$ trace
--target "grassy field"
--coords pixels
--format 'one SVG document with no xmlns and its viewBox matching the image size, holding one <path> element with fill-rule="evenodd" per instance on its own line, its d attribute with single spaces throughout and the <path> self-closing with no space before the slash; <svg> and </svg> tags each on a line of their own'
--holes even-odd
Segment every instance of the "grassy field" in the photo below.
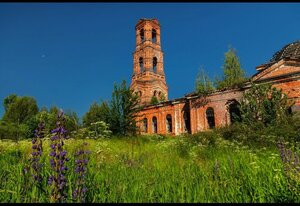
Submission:
<svg viewBox="0 0 300 206">
<path fill-rule="evenodd" d="M 86 177 L 87 191 L 86 202 L 112 203 L 123 202 L 163 203 L 168 202 L 198 202 L 205 203 L 216 202 L 220 203 L 265 202 L 300 202 L 298 192 L 289 183 L 285 175 L 279 152 L 275 146 L 261 149 L 251 149 L 236 142 L 217 138 L 214 144 L 205 143 L 191 140 L 184 136 L 172 137 L 150 136 L 133 138 L 118 138 L 93 140 L 89 139 L 85 140 L 91 152 L 88 165 L 88 171 Z M 47 181 L 51 170 L 49 162 L 50 140 L 44 140 L 42 162 L 44 163 L 42 171 L 43 179 L 41 186 L 30 185 L 30 176 L 24 175 L 23 170 L 31 151 L 31 142 L 27 140 L 15 142 L 1 140 L 0 145 L 0 202 L 49 202 L 50 191 Z M 72 202 L 72 192 L 75 186 L 74 165 L 74 150 L 83 140 L 68 139 L 65 143 L 70 159 L 68 163 L 69 169 L 66 175 L 68 194 L 67 202 Z"/>
</svg>

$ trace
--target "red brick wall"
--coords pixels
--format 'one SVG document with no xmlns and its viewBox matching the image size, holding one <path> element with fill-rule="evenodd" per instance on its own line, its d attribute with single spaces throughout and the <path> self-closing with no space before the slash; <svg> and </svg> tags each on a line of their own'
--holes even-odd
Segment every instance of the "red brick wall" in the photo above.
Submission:
<svg viewBox="0 0 300 206">
<path fill-rule="evenodd" d="M 229 91 L 218 92 L 208 97 L 206 101 L 205 100 L 203 105 L 201 103 L 202 98 L 191 99 L 190 104 L 190 114 L 191 128 L 191 132 L 194 133 L 205 130 L 209 129 L 209 127 L 206 116 L 206 112 L 207 108 L 211 107 L 214 111 L 215 125 L 216 127 L 220 127 L 225 126 L 230 124 L 230 119 L 229 112 L 227 108 L 227 104 L 229 100 L 233 100 L 234 99 L 238 101 L 241 99 L 242 95 L 242 91 L 238 90 L 231 90 Z"/>
</svg>

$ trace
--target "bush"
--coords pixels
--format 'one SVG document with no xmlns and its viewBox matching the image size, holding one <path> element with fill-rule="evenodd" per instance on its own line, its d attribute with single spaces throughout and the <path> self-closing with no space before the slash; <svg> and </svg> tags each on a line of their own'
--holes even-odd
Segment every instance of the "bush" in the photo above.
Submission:
<svg viewBox="0 0 300 206">
<path fill-rule="evenodd" d="M 212 130 L 212 131 L 199 132 L 195 134 L 190 135 L 186 135 L 187 138 L 188 136 L 188 141 L 189 141 L 194 144 L 200 144 L 208 146 L 215 146 L 216 144 L 216 140 L 218 137 L 218 133 L 216 133 L 216 130 Z"/>
<path fill-rule="evenodd" d="M 9 122 L 1 121 L 0 122 L 0 139 L 9 139 L 17 141 L 21 139 L 24 139 L 30 136 L 31 132 L 28 126 L 24 124 L 17 125 L 17 124 Z"/>
</svg>

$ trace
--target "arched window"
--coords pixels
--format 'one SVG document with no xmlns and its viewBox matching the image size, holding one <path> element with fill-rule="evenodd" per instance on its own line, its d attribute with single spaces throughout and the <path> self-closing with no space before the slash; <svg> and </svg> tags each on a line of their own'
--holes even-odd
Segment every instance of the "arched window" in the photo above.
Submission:
<svg viewBox="0 0 300 206">
<path fill-rule="evenodd" d="M 229 106 L 230 122 L 233 123 L 239 121 L 240 121 L 241 116 L 240 113 L 239 106 L 238 108 L 239 102 L 234 99 L 229 105 Z"/>
<path fill-rule="evenodd" d="M 139 97 L 143 96 L 142 95 L 142 92 L 140 90 L 138 93 Z"/>
<path fill-rule="evenodd" d="M 143 58 L 141 56 L 139 59 L 139 65 L 141 74 L 144 70 Z"/>
<path fill-rule="evenodd" d="M 157 118 L 154 116 L 152 119 L 152 129 L 153 133 L 157 133 Z"/>
<path fill-rule="evenodd" d="M 206 115 L 207 121 L 208 124 L 210 129 L 215 127 L 215 123 L 214 112 L 213 108 L 209 107 L 206 111 Z"/>
<path fill-rule="evenodd" d="M 154 29 L 152 29 L 152 42 L 155 43 L 156 43 L 157 40 L 156 35 L 156 30 Z"/>
<path fill-rule="evenodd" d="M 153 72 L 156 73 L 157 67 L 157 58 L 155 57 L 153 57 Z"/>
<path fill-rule="evenodd" d="M 184 131 L 189 133 L 190 131 L 190 124 L 189 113 L 186 111 L 185 110 L 183 115 L 184 123 Z"/>
<path fill-rule="evenodd" d="M 141 42 L 144 42 L 145 41 L 144 34 L 144 29 L 142 29 L 141 28 L 140 33 Z"/>
<path fill-rule="evenodd" d="M 154 90 L 153 95 L 154 96 L 156 97 L 157 96 L 157 92 L 158 91 Z"/>
<path fill-rule="evenodd" d="M 172 117 L 169 113 L 166 117 L 166 121 L 167 133 L 171 133 L 172 131 Z"/>
<path fill-rule="evenodd" d="M 148 123 L 147 118 L 144 118 L 143 123 L 143 132 L 147 133 L 148 131 Z"/>
</svg>

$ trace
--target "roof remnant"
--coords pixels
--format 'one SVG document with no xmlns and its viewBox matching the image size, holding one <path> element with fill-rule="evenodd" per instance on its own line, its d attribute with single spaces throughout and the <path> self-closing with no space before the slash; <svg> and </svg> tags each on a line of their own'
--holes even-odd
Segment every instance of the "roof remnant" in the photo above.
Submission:
<svg viewBox="0 0 300 206">
<path fill-rule="evenodd" d="M 277 62 L 282 59 L 285 58 L 296 59 L 300 59 L 300 40 L 297 41 L 292 43 L 291 43 L 283 47 L 280 51 L 276 52 L 270 60 L 269 63 L 273 63 Z"/>
</svg>

